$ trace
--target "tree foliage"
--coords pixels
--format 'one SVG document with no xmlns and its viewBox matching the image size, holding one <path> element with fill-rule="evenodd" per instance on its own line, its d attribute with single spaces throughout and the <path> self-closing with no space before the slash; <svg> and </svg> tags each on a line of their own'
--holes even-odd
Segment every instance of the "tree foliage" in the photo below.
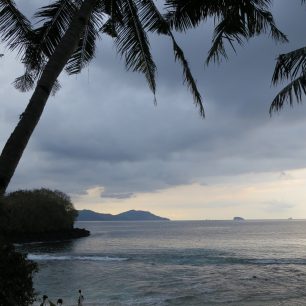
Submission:
<svg viewBox="0 0 306 306">
<path fill-rule="evenodd" d="M 268 32 L 275 41 L 286 42 L 288 38 L 276 26 L 273 16 L 269 10 L 271 5 L 272 0 L 207 0 L 203 1 L 193 0 L 165 0 L 168 10 L 167 19 L 170 23 L 172 27 L 179 31 L 185 31 L 191 28 L 195 28 L 201 23 L 206 21 L 212 17 L 214 24 L 214 31 L 212 41 L 212 45 L 209 51 L 206 61 L 207 64 L 213 61 L 220 62 L 222 58 L 228 59 L 226 48 L 227 44 L 235 50 L 235 43 L 242 46 L 245 41 L 251 38 Z"/>
<path fill-rule="evenodd" d="M 6 230 L 10 233 L 40 233 L 54 231 L 72 230 L 74 221 L 77 215 L 77 212 L 74 208 L 69 197 L 61 191 L 53 191 L 46 189 L 38 189 L 30 191 L 22 190 L 10 193 L 4 197 L 4 208 L 7 220 L 7 225 Z"/>
<path fill-rule="evenodd" d="M 0 238 L 0 306 L 26 306 L 31 305 L 34 301 L 35 295 L 32 278 L 34 273 L 38 269 L 35 263 L 26 259 L 26 255 L 16 252 L 13 245 Z"/>
<path fill-rule="evenodd" d="M 303 47 L 285 54 L 282 54 L 278 56 L 272 80 L 273 84 L 276 85 L 285 80 L 289 80 L 289 84 L 286 85 L 276 96 L 272 102 L 270 109 L 270 114 L 274 111 L 279 111 L 285 105 L 283 104 L 287 102 L 292 106 L 295 98 L 298 103 L 302 102 L 302 96 L 306 94 L 306 47 Z"/>
</svg>

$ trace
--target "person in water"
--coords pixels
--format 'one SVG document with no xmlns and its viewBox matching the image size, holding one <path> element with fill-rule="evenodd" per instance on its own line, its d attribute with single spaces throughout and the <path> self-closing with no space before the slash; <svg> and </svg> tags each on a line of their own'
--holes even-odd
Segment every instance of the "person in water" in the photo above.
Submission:
<svg viewBox="0 0 306 306">
<path fill-rule="evenodd" d="M 83 297 L 82 293 L 80 288 L 78 292 L 79 292 L 78 302 L 78 306 L 83 306 L 84 296 Z"/>
</svg>

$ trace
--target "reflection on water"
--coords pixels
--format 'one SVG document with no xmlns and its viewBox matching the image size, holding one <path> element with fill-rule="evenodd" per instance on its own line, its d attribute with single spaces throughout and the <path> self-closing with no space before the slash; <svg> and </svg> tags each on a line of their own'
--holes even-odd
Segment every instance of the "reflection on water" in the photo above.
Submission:
<svg viewBox="0 0 306 306">
<path fill-rule="evenodd" d="M 80 222 L 77 227 L 85 227 L 92 231 L 92 236 L 76 240 L 53 243 L 26 244 L 18 247 L 29 254 L 29 258 L 38 262 L 40 271 L 35 278 L 35 287 L 41 295 L 46 293 L 54 302 L 60 297 L 64 299 L 66 305 L 72 305 L 76 303 L 79 288 L 83 289 L 87 305 L 303 305 L 305 298 L 306 262 L 306 221 L 251 221 L 243 222 L 221 221 L 198 221 L 194 222 Z"/>
</svg>

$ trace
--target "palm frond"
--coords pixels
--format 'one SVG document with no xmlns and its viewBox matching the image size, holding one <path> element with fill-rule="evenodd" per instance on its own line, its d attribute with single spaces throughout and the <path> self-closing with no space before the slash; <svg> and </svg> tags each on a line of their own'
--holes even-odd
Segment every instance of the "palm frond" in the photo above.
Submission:
<svg viewBox="0 0 306 306">
<path fill-rule="evenodd" d="M 294 99 L 295 98 L 298 104 L 302 102 L 302 95 L 306 95 L 306 73 L 303 73 L 302 75 L 291 82 L 285 87 L 280 91 L 274 99 L 270 107 L 269 111 L 270 115 L 275 111 L 279 111 L 283 106 L 285 102 L 288 102 L 292 107 Z"/>
<path fill-rule="evenodd" d="M 106 0 L 102 2 L 101 1 L 102 6 L 101 9 L 103 13 L 109 16 L 109 17 L 100 29 L 101 32 L 110 36 L 113 38 L 117 37 L 116 27 L 116 23 L 123 23 L 122 6 L 122 2 L 119 0 Z"/>
<path fill-rule="evenodd" d="M 51 91 L 51 95 L 53 96 L 61 89 L 61 85 L 58 80 L 56 80 L 53 86 Z"/>
<path fill-rule="evenodd" d="M 75 74 L 80 73 L 83 68 L 94 58 L 95 52 L 96 39 L 99 38 L 99 31 L 98 31 L 101 27 L 103 23 L 103 18 L 102 20 L 103 15 L 98 12 L 93 12 L 89 21 L 85 28 L 84 32 L 83 32 L 78 46 L 76 50 L 71 57 L 68 62 L 65 69 L 70 74 Z"/>
<path fill-rule="evenodd" d="M 103 25 L 100 29 L 101 32 L 108 35 L 113 38 L 117 37 L 118 33 L 117 35 L 116 29 L 115 22 L 113 19 L 109 18 Z"/>
<path fill-rule="evenodd" d="M 224 0 L 208 0 L 204 1 L 192 0 L 166 0 L 165 3 L 168 13 L 166 14 L 166 18 L 170 25 L 178 31 L 185 31 L 189 29 L 197 26 L 208 18 L 211 17 L 220 17 L 223 13 L 223 11 L 227 4 L 224 4 Z M 231 5 L 231 3 L 228 4 Z"/>
<path fill-rule="evenodd" d="M 100 2 L 100 8 L 102 12 L 109 16 L 109 18 L 115 22 L 119 22 L 121 23 L 123 22 L 122 5 L 122 0 L 105 0 Z"/>
<path fill-rule="evenodd" d="M 254 36 L 265 33 L 269 33 L 274 40 L 282 42 L 287 41 L 287 37 L 279 30 L 275 24 L 272 14 L 268 10 L 272 1 L 268 0 L 212 0 L 201 1 L 195 0 L 166 0 L 166 5 L 169 10 L 167 18 L 173 28 L 180 31 L 185 31 L 190 28 L 198 26 L 202 22 L 209 18 L 213 18 L 215 23 L 215 28 L 212 42 L 212 46 L 209 51 L 206 63 L 208 63 L 212 60 L 220 62 L 222 58 L 227 59 L 226 49 L 225 47 L 227 42 L 235 51 L 235 44 L 241 45 L 245 41 Z"/>
<path fill-rule="evenodd" d="M 204 108 L 202 102 L 201 94 L 199 92 L 197 86 L 190 69 L 187 61 L 182 50 L 178 45 L 175 40 L 173 35 L 171 35 L 175 57 L 175 59 L 179 61 L 183 67 L 184 83 L 187 83 L 187 86 L 190 90 L 193 95 L 194 102 L 197 107 L 199 107 L 200 113 L 201 116 L 205 117 L 205 113 Z"/>
<path fill-rule="evenodd" d="M 223 58 L 227 59 L 227 55 L 225 47 L 225 42 L 228 42 L 232 48 L 236 53 L 234 42 L 239 45 L 243 45 L 243 42 L 254 36 L 270 31 L 270 35 L 275 41 L 286 42 L 287 38 L 276 26 L 272 14 L 265 10 L 254 5 L 250 2 L 247 6 L 234 6 L 227 11 L 225 15 L 221 17 L 221 21 L 215 28 L 212 42 L 212 46 L 209 52 L 206 60 L 206 64 L 210 64 L 211 60 L 220 62 L 222 57 Z"/>
<path fill-rule="evenodd" d="M 33 31 L 32 39 L 32 43 L 28 44 L 23 55 L 22 60 L 25 66 L 26 71 L 24 75 L 16 79 L 14 83 L 15 87 L 20 90 L 28 90 L 32 89 L 32 85 L 40 75 L 49 57 L 51 56 L 62 37 L 68 28 L 77 8 L 77 4 L 72 0 L 58 0 L 47 6 L 42 7 L 36 12 L 34 16 L 37 22 L 40 26 Z"/>
<path fill-rule="evenodd" d="M 282 54 L 278 56 L 277 61 L 273 75 L 272 79 L 272 83 L 275 85 L 279 83 L 281 80 L 286 79 L 293 79 L 302 71 L 306 71 L 306 47 L 303 47 L 285 54 Z"/>
<path fill-rule="evenodd" d="M 51 56 L 62 37 L 68 28 L 73 17 L 76 12 L 76 4 L 71 0 L 58 0 L 47 6 L 42 7 L 36 12 L 34 16 L 40 26 L 34 30 L 34 38 L 32 44 L 28 45 L 22 60 L 25 64 L 28 70 L 33 70 L 40 71 L 50 56 Z"/>
<path fill-rule="evenodd" d="M 270 36 L 277 42 L 282 42 L 280 43 L 288 42 L 287 36 L 277 28 L 272 13 L 267 10 L 257 6 L 258 5 L 254 5 L 249 7 L 244 13 L 244 18 L 248 18 L 247 25 L 250 33 L 250 37 L 261 34 L 261 33 L 265 33 L 269 32 Z"/>
<path fill-rule="evenodd" d="M 58 0 L 53 3 L 47 6 L 42 7 L 34 16 L 39 23 L 43 23 L 43 25 L 36 29 L 37 38 L 39 39 L 39 44 L 37 47 L 41 48 L 43 53 L 48 57 L 54 52 L 54 50 L 58 44 L 68 28 L 70 24 L 72 19 L 76 12 L 76 6 L 72 0 Z"/>
<path fill-rule="evenodd" d="M 205 116 L 204 108 L 202 103 L 202 99 L 188 64 L 183 51 L 179 46 L 176 41 L 173 34 L 170 29 L 169 25 L 156 6 L 152 0 L 141 0 L 138 2 L 139 8 L 139 15 L 144 25 L 149 31 L 155 32 L 166 35 L 171 38 L 175 60 L 179 62 L 182 65 L 183 69 L 184 82 L 192 93 L 195 105 L 199 107 L 201 116 Z"/>
<path fill-rule="evenodd" d="M 235 52 L 235 48 L 233 42 L 235 41 L 242 46 L 243 42 L 243 38 L 248 38 L 248 32 L 244 25 L 242 19 L 236 17 L 233 23 L 231 17 L 223 20 L 216 26 L 213 37 L 212 44 L 207 56 L 206 63 L 207 65 L 212 60 L 219 62 L 221 61 L 221 57 L 228 59 L 228 58 L 224 44 L 224 40 L 228 42 Z"/>
<path fill-rule="evenodd" d="M 12 0 L 0 0 L 0 32 L 1 40 L 7 44 L 10 50 L 16 50 L 21 54 L 27 46 L 31 43 L 32 35 L 32 30 L 30 21 L 18 10 L 14 1 Z"/>
<path fill-rule="evenodd" d="M 126 69 L 136 71 L 143 73 L 147 80 L 149 88 L 150 88 L 155 96 L 156 87 L 155 78 L 156 66 L 152 58 L 149 41 L 139 18 L 137 7 L 133 0 L 127 0 L 122 3 L 123 17 L 123 23 L 116 23 L 116 31 L 118 35 L 115 39 L 115 43 L 119 52 L 125 59 Z"/>
<path fill-rule="evenodd" d="M 33 76 L 33 73 L 27 70 L 26 70 L 24 74 L 21 76 L 16 78 L 13 84 L 15 88 L 22 92 L 25 92 L 30 90 L 33 89 L 33 88 L 35 84 L 35 80 L 36 78 L 34 74 Z"/>
<path fill-rule="evenodd" d="M 170 30 L 169 23 L 164 19 L 162 15 L 157 8 L 155 4 L 152 0 L 138 0 L 137 2 L 140 20 L 143 25 L 144 29 L 151 32 L 155 32 L 159 34 L 163 34 L 168 35 Z"/>
</svg>

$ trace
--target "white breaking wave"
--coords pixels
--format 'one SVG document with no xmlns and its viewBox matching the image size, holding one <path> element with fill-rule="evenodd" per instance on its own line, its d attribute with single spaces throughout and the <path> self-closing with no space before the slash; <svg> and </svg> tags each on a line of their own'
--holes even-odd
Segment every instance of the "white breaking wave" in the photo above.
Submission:
<svg viewBox="0 0 306 306">
<path fill-rule="evenodd" d="M 52 261 L 50 260 L 59 261 L 69 261 L 74 260 L 87 261 L 125 261 L 129 259 L 127 258 L 114 257 L 104 256 L 76 256 L 64 255 L 60 256 L 60 255 L 39 254 L 28 254 L 27 257 L 29 260 L 38 261 Z"/>
</svg>

